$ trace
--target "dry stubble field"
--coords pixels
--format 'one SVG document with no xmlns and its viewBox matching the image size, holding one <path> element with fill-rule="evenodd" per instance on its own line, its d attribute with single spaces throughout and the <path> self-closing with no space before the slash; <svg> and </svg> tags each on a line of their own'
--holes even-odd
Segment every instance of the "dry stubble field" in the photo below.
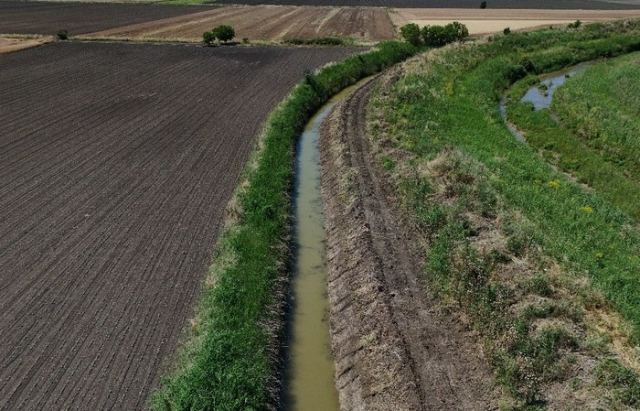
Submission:
<svg viewBox="0 0 640 411">
<path fill-rule="evenodd" d="M 348 49 L 264 48 L 205 48 L 186 46 L 56 43 L 0 57 L 0 273 L 0 410 L 85 409 L 140 409 L 158 378 L 162 363 L 175 351 L 180 332 L 191 311 L 210 260 L 214 242 L 222 224 L 224 207 L 232 194 L 259 127 L 274 106 L 306 70 L 354 52 Z"/>
</svg>

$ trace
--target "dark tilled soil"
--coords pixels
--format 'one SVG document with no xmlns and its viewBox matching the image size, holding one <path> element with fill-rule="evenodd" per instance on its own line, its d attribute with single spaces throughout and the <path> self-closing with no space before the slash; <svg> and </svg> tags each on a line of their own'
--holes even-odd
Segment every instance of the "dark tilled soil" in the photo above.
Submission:
<svg viewBox="0 0 640 411">
<path fill-rule="evenodd" d="M 337 107 L 324 125 L 321 143 L 322 183 L 328 239 L 329 296 L 330 300 L 330 327 L 336 366 L 336 381 L 343 410 L 482 410 L 497 409 L 497 398 L 491 372 L 476 338 L 460 324 L 456 317 L 443 311 L 428 294 L 420 278 L 423 256 L 418 249 L 419 240 L 394 207 L 395 201 L 387 183 L 370 153 L 366 128 L 366 106 L 375 80 L 363 86 Z"/>
<path fill-rule="evenodd" d="M 174 6 L 146 4 L 67 3 L 47 2 L 13 1 L 0 0 L 0 33 L 9 34 L 45 34 L 52 35 L 63 29 L 68 30 L 70 34 L 75 35 L 104 30 L 115 27 L 192 13 L 211 9 L 211 7 L 203 6 Z"/>
<path fill-rule="evenodd" d="M 216 0 L 217 3 L 226 4 L 245 4 L 249 5 L 266 4 L 293 5 L 326 6 L 358 6 L 381 7 L 412 8 L 479 8 L 481 0 Z M 624 4 L 594 0 L 488 0 L 488 8 L 517 9 L 577 9 L 600 10 L 615 10 L 638 9 L 640 5 Z"/>
<path fill-rule="evenodd" d="M 0 270 L 0 410 L 114 409 L 129 410 L 142 409 L 151 388 L 157 383 L 161 365 L 175 351 L 181 329 L 188 318 L 208 266 L 226 207 L 257 133 L 268 113 L 305 71 L 352 52 L 342 48 L 204 48 L 193 46 L 57 43 L 0 57 Z"/>
</svg>

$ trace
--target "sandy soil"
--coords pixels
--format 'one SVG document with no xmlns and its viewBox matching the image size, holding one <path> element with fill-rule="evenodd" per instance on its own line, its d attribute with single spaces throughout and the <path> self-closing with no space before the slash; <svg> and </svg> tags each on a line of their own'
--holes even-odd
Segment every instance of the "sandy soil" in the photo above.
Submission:
<svg viewBox="0 0 640 411">
<path fill-rule="evenodd" d="M 540 10 L 532 9 L 528 10 L 510 9 L 426 9 L 395 9 L 390 12 L 392 20 L 396 26 L 400 27 L 408 23 L 416 23 L 422 26 L 429 25 L 445 24 L 454 21 L 459 21 L 467 25 L 471 34 L 480 34 L 501 31 L 508 26 L 513 30 L 569 23 L 579 19 L 584 22 L 604 21 L 625 18 L 640 17 L 640 10 Z"/>
<path fill-rule="evenodd" d="M 390 39 L 394 38 L 395 30 L 386 9 L 376 8 L 359 8 L 343 7 L 337 8 L 321 7 L 265 6 L 227 6 L 204 12 L 129 26 L 94 33 L 89 37 L 129 38 L 134 39 L 165 39 L 196 41 L 202 41 L 202 33 L 219 24 L 230 24 L 235 28 L 237 39 L 247 38 L 251 40 L 278 41 L 285 39 L 303 39 L 332 36 L 345 36 L 364 41 Z"/>
<path fill-rule="evenodd" d="M 0 37 L 0 54 L 12 52 L 29 48 L 34 47 L 48 43 L 54 40 L 53 37 L 47 36 L 46 37 L 32 38 L 6 37 Z"/>
<path fill-rule="evenodd" d="M 141 410 L 150 389 L 157 383 L 162 362 L 175 352 L 177 343 L 209 266 L 215 240 L 223 222 L 223 214 L 260 127 L 269 113 L 307 69 L 312 69 L 353 52 L 343 48 L 208 48 L 185 46 L 62 42 L 0 56 L 0 275 L 0 410 Z"/>
<path fill-rule="evenodd" d="M 494 390 L 492 375 L 476 339 L 455 317 L 440 310 L 438 304 L 428 296 L 419 277 L 422 258 L 417 246 L 419 242 L 394 207 L 394 198 L 370 152 L 366 127 L 366 107 L 374 80 L 358 90 L 344 102 L 338 105 L 324 127 L 321 144 L 322 188 L 325 206 L 328 253 L 330 313 L 330 327 L 336 366 L 336 381 L 343 410 L 482 410 L 497 409 L 497 394 Z"/>
</svg>

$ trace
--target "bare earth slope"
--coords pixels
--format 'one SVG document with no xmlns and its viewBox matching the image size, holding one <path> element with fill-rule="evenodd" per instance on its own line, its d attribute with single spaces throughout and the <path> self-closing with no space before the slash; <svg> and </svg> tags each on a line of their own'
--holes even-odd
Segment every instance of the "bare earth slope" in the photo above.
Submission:
<svg viewBox="0 0 640 411">
<path fill-rule="evenodd" d="M 440 311 L 437 304 L 428 297 L 419 278 L 421 267 L 416 239 L 393 207 L 394 200 L 369 151 L 366 127 L 366 105 L 375 80 L 362 87 L 336 108 L 324 127 L 321 145 L 323 177 L 322 186 L 325 201 L 328 241 L 330 320 L 333 347 L 336 363 L 336 381 L 343 410 L 484 410 L 497 408 L 491 373 L 482 355 L 482 350 L 453 316 Z"/>
<path fill-rule="evenodd" d="M 0 0 L 0 33 L 7 34 L 47 34 L 51 35 L 62 29 L 66 29 L 72 34 L 79 34 L 103 30 L 114 27 L 176 16 L 211 9 L 207 6 L 167 6 L 148 4 L 121 4 L 73 3 L 19 1 L 10 1 Z"/>
<path fill-rule="evenodd" d="M 0 410 L 108 409 L 133 410 L 142 408 L 151 387 L 157 382 L 162 361 L 175 350 L 178 339 L 208 267 L 225 206 L 236 185 L 255 136 L 268 113 L 305 71 L 350 53 L 348 49 L 266 48 L 206 48 L 187 46 L 57 43 L 0 57 L 0 273 Z"/>
</svg>

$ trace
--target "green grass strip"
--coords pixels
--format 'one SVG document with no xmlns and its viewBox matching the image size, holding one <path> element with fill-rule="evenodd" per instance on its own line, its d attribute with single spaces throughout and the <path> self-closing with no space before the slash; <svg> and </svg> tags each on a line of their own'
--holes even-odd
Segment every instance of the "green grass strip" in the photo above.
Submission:
<svg viewBox="0 0 640 411">
<path fill-rule="evenodd" d="M 281 289 L 288 277 L 286 266 L 290 228 L 290 193 L 292 181 L 295 142 L 310 117 L 334 94 L 360 79 L 373 74 L 414 54 L 416 50 L 406 43 L 385 42 L 370 52 L 348 58 L 340 63 L 328 66 L 316 74 L 309 74 L 276 109 L 269 117 L 263 138 L 263 146 L 257 157 L 257 165 L 248 172 L 247 184 L 238 197 L 242 212 L 236 224 L 224 232 L 211 270 L 216 273 L 214 286 L 203 289 L 197 311 L 199 323 L 180 354 L 177 368 L 162 380 L 161 388 L 152 396 L 151 405 L 154 410 L 257 410 L 271 407 L 278 401 L 278 360 L 274 354 L 274 332 L 282 322 L 282 311 L 274 308 L 280 306 L 284 297 Z"/>
</svg>

